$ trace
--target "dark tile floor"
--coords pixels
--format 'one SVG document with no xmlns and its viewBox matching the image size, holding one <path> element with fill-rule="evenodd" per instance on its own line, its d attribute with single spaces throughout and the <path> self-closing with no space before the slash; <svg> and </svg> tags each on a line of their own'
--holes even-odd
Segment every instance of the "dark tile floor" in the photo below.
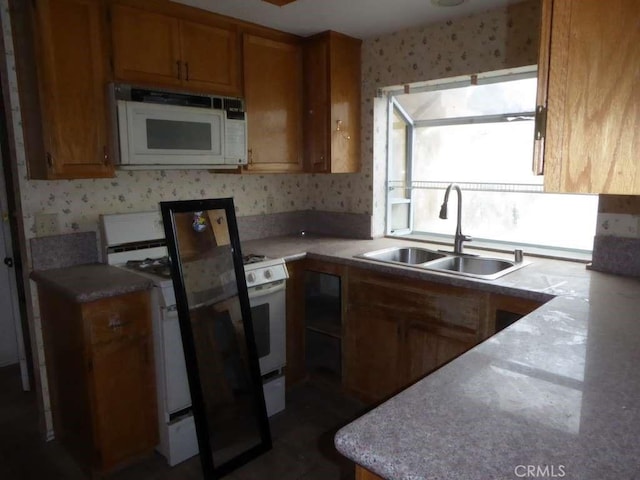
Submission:
<svg viewBox="0 0 640 480">
<path fill-rule="evenodd" d="M 287 392 L 287 410 L 270 418 L 274 448 L 270 451 L 224 478 L 231 480 L 349 480 L 354 478 L 354 464 L 341 456 L 333 447 L 333 436 L 339 428 L 364 412 L 363 404 L 343 395 L 331 382 L 316 378 Z M 35 393 L 21 391 L 18 368 L 13 366 L 0 368 L 0 480 L 84 480 L 86 477 L 57 441 L 43 442 L 38 431 Z M 195 457 L 173 468 L 169 468 L 161 455 L 155 455 L 109 476 L 109 480 L 195 480 L 202 479 L 199 460 Z"/>
</svg>

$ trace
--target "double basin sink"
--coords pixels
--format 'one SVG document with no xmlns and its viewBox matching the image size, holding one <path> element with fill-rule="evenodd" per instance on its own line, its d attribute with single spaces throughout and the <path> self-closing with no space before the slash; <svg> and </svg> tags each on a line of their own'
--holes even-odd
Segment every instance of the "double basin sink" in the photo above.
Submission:
<svg viewBox="0 0 640 480">
<path fill-rule="evenodd" d="M 415 267 L 458 275 L 489 280 L 493 280 L 528 265 L 528 262 L 518 262 L 502 259 L 471 255 L 457 255 L 434 251 L 419 247 L 393 247 L 361 254 L 356 257 L 388 263 Z"/>
</svg>

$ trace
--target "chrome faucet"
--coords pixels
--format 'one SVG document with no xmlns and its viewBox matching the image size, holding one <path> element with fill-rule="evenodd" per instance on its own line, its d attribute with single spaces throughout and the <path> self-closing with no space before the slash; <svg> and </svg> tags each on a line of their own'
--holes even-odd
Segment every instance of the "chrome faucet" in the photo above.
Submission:
<svg viewBox="0 0 640 480">
<path fill-rule="evenodd" d="M 472 240 L 471 236 L 463 235 L 461 231 L 461 221 L 462 199 L 461 189 L 455 184 L 450 184 L 446 190 L 444 200 L 440 211 L 439 218 L 443 219 L 447 219 L 447 204 L 451 188 L 455 189 L 458 196 L 457 223 L 454 241 L 454 254 L 463 254 L 463 242 Z"/>
</svg>

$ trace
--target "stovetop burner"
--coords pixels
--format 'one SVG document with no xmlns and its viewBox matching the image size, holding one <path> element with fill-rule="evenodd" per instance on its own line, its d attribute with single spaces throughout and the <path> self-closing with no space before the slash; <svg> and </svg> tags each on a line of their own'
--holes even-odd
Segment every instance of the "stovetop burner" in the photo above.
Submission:
<svg viewBox="0 0 640 480">
<path fill-rule="evenodd" d="M 264 255 L 250 254 L 248 254 L 243 256 L 243 264 L 245 265 L 257 263 L 267 260 L 267 257 Z"/>
<path fill-rule="evenodd" d="M 155 258 L 147 258 L 143 260 L 130 260 L 126 262 L 125 266 L 133 270 L 144 272 L 160 276 L 166 278 L 171 278 L 170 263 L 168 255 L 163 257 Z"/>
</svg>

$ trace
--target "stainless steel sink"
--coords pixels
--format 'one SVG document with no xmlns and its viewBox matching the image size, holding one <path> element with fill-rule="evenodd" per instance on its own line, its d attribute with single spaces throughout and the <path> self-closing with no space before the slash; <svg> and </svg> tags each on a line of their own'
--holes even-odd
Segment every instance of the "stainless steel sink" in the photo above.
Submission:
<svg viewBox="0 0 640 480">
<path fill-rule="evenodd" d="M 531 262 L 518 262 L 502 259 L 470 255 L 455 255 L 438 252 L 423 248 L 410 246 L 412 247 L 394 247 L 368 252 L 355 257 L 360 258 L 401 265 L 487 280 L 493 280 L 519 269 L 529 264 Z"/>
<path fill-rule="evenodd" d="M 394 247 L 366 253 L 358 256 L 358 257 L 372 260 L 409 265 L 417 265 L 439 259 L 446 258 L 445 254 L 440 253 L 426 249 L 415 247 Z"/>
<path fill-rule="evenodd" d="M 452 256 L 431 262 L 422 266 L 427 269 L 443 271 L 454 274 L 492 280 L 500 277 L 525 266 L 529 264 L 528 262 L 517 262 L 502 259 L 472 256 Z"/>
</svg>

